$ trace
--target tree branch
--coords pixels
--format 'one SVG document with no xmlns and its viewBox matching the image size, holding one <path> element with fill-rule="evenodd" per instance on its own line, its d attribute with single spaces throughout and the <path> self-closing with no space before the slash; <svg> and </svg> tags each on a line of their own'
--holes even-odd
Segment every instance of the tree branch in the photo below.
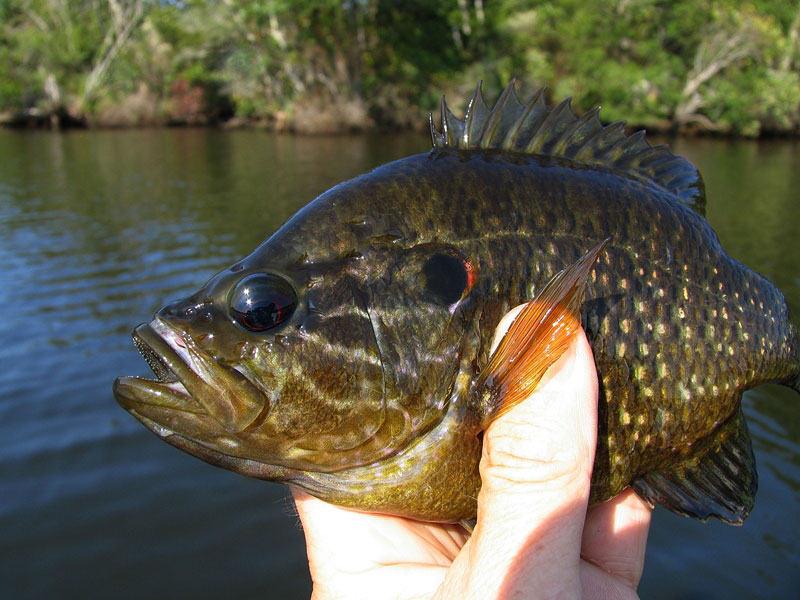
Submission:
<svg viewBox="0 0 800 600">
<path fill-rule="evenodd" d="M 798 3 L 798 7 L 788 34 L 788 41 L 786 50 L 781 60 L 779 67 L 781 71 L 789 71 L 792 67 L 793 60 L 798 48 L 798 39 L 800 36 L 800 3 Z"/>
<path fill-rule="evenodd" d="M 100 61 L 96 63 L 86 80 L 82 99 L 84 102 L 91 97 L 102 80 L 119 52 L 127 42 L 136 26 L 138 26 L 143 14 L 143 0 L 135 0 L 132 7 L 125 18 L 125 23 L 121 30 L 113 37 L 113 41 L 104 52 Z M 117 9 L 120 9 L 114 0 L 108 0 L 113 14 L 115 4 Z"/>
<path fill-rule="evenodd" d="M 706 118 L 701 120 L 698 110 L 704 105 L 704 98 L 699 88 L 715 77 L 722 71 L 741 59 L 756 52 L 756 38 L 750 27 L 746 23 L 733 33 L 725 30 L 718 31 L 714 36 L 700 44 L 696 53 L 692 70 L 688 73 L 684 87 L 682 91 L 683 100 L 676 108 L 674 117 L 678 124 L 684 124 L 691 121 L 705 122 L 712 123 Z"/>
</svg>

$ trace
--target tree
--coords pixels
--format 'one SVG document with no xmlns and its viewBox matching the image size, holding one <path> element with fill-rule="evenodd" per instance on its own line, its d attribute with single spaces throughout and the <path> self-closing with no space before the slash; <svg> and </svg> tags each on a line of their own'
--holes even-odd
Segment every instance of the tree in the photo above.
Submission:
<svg viewBox="0 0 800 600">
<path fill-rule="evenodd" d="M 12 65 L 4 76 L 15 81 L 26 91 L 18 105 L 21 110 L 31 115 L 49 114 L 56 120 L 65 115 L 80 121 L 84 118 L 88 102 L 94 99 L 99 85 L 141 21 L 144 9 L 143 0 L 12 0 L 4 3 L 4 18 L 1 31 Z"/>
</svg>

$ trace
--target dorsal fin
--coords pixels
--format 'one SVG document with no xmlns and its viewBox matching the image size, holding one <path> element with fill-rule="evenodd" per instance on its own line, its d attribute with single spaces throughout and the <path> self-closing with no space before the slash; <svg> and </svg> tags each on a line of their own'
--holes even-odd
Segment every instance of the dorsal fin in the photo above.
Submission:
<svg viewBox="0 0 800 600">
<path fill-rule="evenodd" d="M 459 120 L 449 109 L 443 96 L 441 106 L 441 129 L 436 128 L 431 114 L 430 129 L 434 148 L 479 149 L 497 149 L 510 152 L 556 156 L 572 159 L 586 164 L 607 166 L 639 178 L 672 194 L 701 215 L 705 212 L 704 184 L 698 170 L 685 158 L 673 154 L 666 145 L 651 146 L 646 140 L 644 130 L 630 135 L 625 134 L 625 122 L 617 122 L 604 127 L 597 116 L 599 107 L 579 117 L 572 111 L 569 97 L 552 109 L 547 108 L 544 98 L 544 87 L 537 91 L 528 103 L 521 103 L 514 90 L 513 78 L 490 111 L 486 104 L 481 89 L 482 82 L 478 84 L 467 106 L 464 118 Z"/>
</svg>

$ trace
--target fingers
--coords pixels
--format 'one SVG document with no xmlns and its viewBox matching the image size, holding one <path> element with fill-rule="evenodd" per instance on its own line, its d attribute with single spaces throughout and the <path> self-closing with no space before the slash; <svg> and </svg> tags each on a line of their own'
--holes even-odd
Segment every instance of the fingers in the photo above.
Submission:
<svg viewBox="0 0 800 600">
<path fill-rule="evenodd" d="M 569 349 L 550 370 L 532 396 L 495 421 L 485 432 L 481 469 L 482 487 L 479 498 L 478 520 L 474 534 L 454 563 L 440 591 L 441 597 L 504 598 L 537 590 L 538 597 L 559 596 L 580 597 L 580 546 L 588 499 L 596 436 L 597 379 L 590 347 L 582 330 Z"/>
<path fill-rule="evenodd" d="M 580 574 L 582 587 L 585 597 L 597 600 L 638 600 L 637 589 L 643 570 L 647 537 L 652 510 L 629 487 L 618 496 L 602 504 L 592 507 L 587 515 L 583 539 L 583 560 Z"/>
<path fill-rule="evenodd" d="M 646 503 L 639 498 L 631 488 L 626 488 L 621 494 L 606 502 L 592 507 L 588 512 L 582 540 L 582 557 L 606 573 L 610 574 L 631 588 L 636 590 L 642 574 L 644 563 L 646 546 L 652 510 Z"/>
</svg>

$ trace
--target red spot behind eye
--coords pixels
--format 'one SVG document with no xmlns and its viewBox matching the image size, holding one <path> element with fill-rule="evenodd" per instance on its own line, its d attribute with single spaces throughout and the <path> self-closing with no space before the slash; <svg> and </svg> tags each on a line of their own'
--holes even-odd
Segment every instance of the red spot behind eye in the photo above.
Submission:
<svg viewBox="0 0 800 600">
<path fill-rule="evenodd" d="M 478 275 L 477 271 L 477 267 L 471 262 L 467 260 L 462 259 L 465 269 L 467 277 L 467 283 L 466 288 L 463 295 L 466 295 L 472 288 L 477 280 Z"/>
</svg>

